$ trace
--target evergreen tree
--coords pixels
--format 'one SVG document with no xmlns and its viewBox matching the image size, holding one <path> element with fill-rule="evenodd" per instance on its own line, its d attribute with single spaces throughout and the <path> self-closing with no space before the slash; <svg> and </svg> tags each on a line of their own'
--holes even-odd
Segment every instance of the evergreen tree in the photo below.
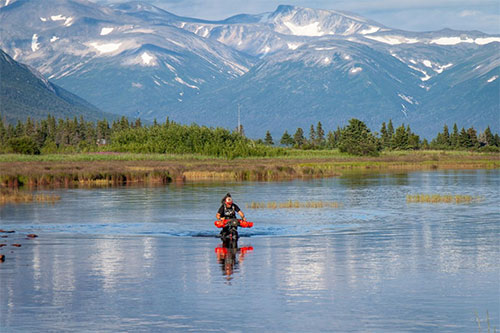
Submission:
<svg viewBox="0 0 500 333">
<path fill-rule="evenodd" d="M 500 137 L 497 132 L 494 136 L 494 145 L 498 147 L 500 147 Z"/>
<path fill-rule="evenodd" d="M 280 142 L 280 144 L 287 146 L 287 147 L 292 145 L 293 143 L 293 139 L 289 133 L 288 133 L 286 129 L 282 136 Z"/>
<path fill-rule="evenodd" d="M 403 123 L 401 126 L 397 128 L 392 140 L 392 147 L 395 149 L 401 150 L 405 150 L 409 148 L 409 137 L 406 129 Z"/>
<path fill-rule="evenodd" d="M 461 131 L 460 132 L 458 141 L 460 149 L 461 148 L 470 148 L 472 145 L 472 143 L 468 134 L 464 128 L 462 127 Z"/>
<path fill-rule="evenodd" d="M 31 119 L 31 117 L 27 117 L 26 123 L 24 125 L 24 133 L 26 136 L 33 137 L 33 136 L 35 132 L 35 127 L 33 122 Z"/>
<path fill-rule="evenodd" d="M 314 128 L 314 125 L 311 125 L 309 135 L 309 141 L 310 145 L 314 146 L 316 142 L 316 132 Z"/>
<path fill-rule="evenodd" d="M 333 149 L 335 148 L 337 144 L 337 140 L 336 140 L 334 132 L 330 131 L 329 131 L 327 135 L 327 138 L 326 145 L 328 149 Z"/>
<path fill-rule="evenodd" d="M 274 145 L 273 139 L 271 135 L 269 129 L 266 133 L 265 137 L 264 142 L 266 145 Z"/>
<path fill-rule="evenodd" d="M 38 147 L 43 147 L 47 139 L 48 135 L 48 121 L 46 120 L 41 120 L 39 124 L 37 124 L 34 137 L 34 141 L 35 141 Z"/>
<path fill-rule="evenodd" d="M 430 149 L 430 146 L 427 139 L 424 138 L 421 145 L 422 149 Z"/>
<path fill-rule="evenodd" d="M 387 127 L 387 136 L 389 141 L 388 146 L 392 148 L 392 140 L 395 133 L 392 121 L 392 119 L 390 119 L 388 124 Z"/>
<path fill-rule="evenodd" d="M 408 147 L 409 149 L 413 149 L 415 150 L 420 148 L 420 139 L 418 135 L 414 134 L 411 130 L 410 125 L 408 125 L 406 131 L 408 135 Z"/>
<path fill-rule="evenodd" d="M 6 143 L 9 139 L 16 137 L 16 133 L 15 128 L 12 124 L 8 124 L 5 135 L 5 139 Z"/>
<path fill-rule="evenodd" d="M 386 123 L 384 122 L 383 121 L 380 132 L 381 134 L 381 143 L 383 148 L 390 148 L 391 140 L 392 135 L 389 135 L 389 132 L 386 127 Z"/>
<path fill-rule="evenodd" d="M 100 144 L 109 141 L 111 134 L 111 130 L 109 124 L 107 120 L 100 120 L 102 121 L 98 121 L 97 126 L 96 134 L 97 138 L 97 140 Z"/>
<path fill-rule="evenodd" d="M 453 150 L 454 149 L 458 146 L 459 142 L 459 133 L 458 128 L 456 123 L 454 123 L 452 135 L 451 133 L 450 138 L 450 146 Z"/>
<path fill-rule="evenodd" d="M 25 131 L 23 123 L 22 123 L 19 119 L 15 128 L 15 132 L 14 132 L 16 137 L 21 137 L 25 135 Z"/>
<path fill-rule="evenodd" d="M 446 124 L 445 124 L 443 128 L 442 140 L 441 144 L 445 147 L 447 148 L 451 146 L 450 143 L 450 137 L 448 128 Z"/>
<path fill-rule="evenodd" d="M 471 148 L 475 148 L 479 147 L 479 143 L 476 130 L 472 127 L 467 130 L 467 133 L 469 137 L 471 145 Z"/>
<path fill-rule="evenodd" d="M 484 134 L 484 140 L 486 145 L 490 145 L 491 146 L 495 145 L 495 140 L 494 136 L 491 131 L 490 127 L 489 126 L 485 129 Z"/>
<path fill-rule="evenodd" d="M 316 128 L 316 142 L 319 147 L 323 147 L 325 143 L 325 138 L 324 134 L 325 134 L 320 121 L 319 121 Z"/>
<path fill-rule="evenodd" d="M 303 129 L 299 127 L 296 131 L 293 137 L 295 147 L 300 148 L 305 144 L 305 139 Z"/>
<path fill-rule="evenodd" d="M 351 119 L 348 126 L 343 129 L 340 140 L 339 145 L 339 149 L 341 152 L 345 152 L 356 155 L 378 155 L 378 147 L 377 138 L 371 133 L 369 128 L 361 121 L 357 119 Z"/>
<path fill-rule="evenodd" d="M 3 147 L 5 145 L 6 141 L 6 130 L 4 126 L 4 122 L 0 114 L 0 147 Z M 1 152 L 1 148 L 0 150 Z"/>
</svg>

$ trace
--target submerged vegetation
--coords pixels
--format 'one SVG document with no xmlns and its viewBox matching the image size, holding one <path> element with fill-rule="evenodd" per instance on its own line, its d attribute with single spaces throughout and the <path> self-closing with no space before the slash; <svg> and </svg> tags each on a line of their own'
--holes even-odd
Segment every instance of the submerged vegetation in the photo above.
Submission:
<svg viewBox="0 0 500 333">
<path fill-rule="evenodd" d="M 54 203 L 60 200 L 60 196 L 56 195 L 46 194 L 34 194 L 26 192 L 15 190 L 2 189 L 0 192 L 0 205 L 11 203 L 22 203 L 37 202 Z"/>
<path fill-rule="evenodd" d="M 480 201 L 483 199 L 480 197 L 468 195 L 460 195 L 444 194 L 446 195 L 438 194 L 416 194 L 414 195 L 407 195 L 405 200 L 409 203 L 448 203 L 463 204 L 467 204 Z"/>
<path fill-rule="evenodd" d="M 304 202 L 288 200 L 284 202 L 274 202 L 276 201 L 268 202 L 252 202 L 246 205 L 246 208 L 255 209 L 277 209 L 298 208 L 337 208 L 341 207 L 341 204 L 337 202 L 319 201 L 308 201 Z"/>
</svg>

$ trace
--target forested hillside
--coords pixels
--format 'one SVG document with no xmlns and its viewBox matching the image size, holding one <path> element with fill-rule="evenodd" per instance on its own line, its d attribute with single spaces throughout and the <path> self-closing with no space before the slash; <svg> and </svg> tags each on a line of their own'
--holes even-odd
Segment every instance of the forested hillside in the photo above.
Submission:
<svg viewBox="0 0 500 333">
<path fill-rule="evenodd" d="M 77 96 L 54 84 L 45 79 L 42 75 L 35 70 L 23 64 L 18 63 L 0 49 L 0 112 L 7 123 L 15 123 L 19 120 L 24 121 L 29 117 L 33 119 L 41 119 L 45 118 L 50 114 L 57 118 L 72 118 L 76 116 L 84 116 L 86 119 L 94 121 L 105 118 L 112 119 L 116 116 L 102 112 L 94 106 Z"/>
</svg>

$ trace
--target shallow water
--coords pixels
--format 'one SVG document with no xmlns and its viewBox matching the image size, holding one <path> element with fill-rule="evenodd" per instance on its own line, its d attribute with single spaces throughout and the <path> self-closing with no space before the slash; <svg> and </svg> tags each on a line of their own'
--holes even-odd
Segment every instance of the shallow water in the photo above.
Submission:
<svg viewBox="0 0 500 333">
<path fill-rule="evenodd" d="M 307 181 L 170 185 L 163 187 L 131 187 L 96 189 L 76 189 L 45 191 L 62 196 L 57 204 L 6 205 L 0 208 L 0 229 L 16 230 L 16 234 L 3 234 L 1 252 L 7 258 L 0 266 L 0 327 L 2 332 L 37 331 L 240 331 L 469 332 L 478 330 L 478 316 L 484 332 L 487 328 L 486 315 L 488 311 L 492 329 L 500 326 L 499 208 L 500 170 L 490 171 L 457 171 L 359 175 Z M 222 197 L 228 190 L 255 226 L 250 229 L 240 229 L 239 249 L 222 249 L 213 220 Z M 310 209 L 247 209 L 244 203 L 287 200 L 339 202 L 340 208 Z M 406 203 L 406 194 L 459 194 L 480 197 L 481 201 L 468 204 L 438 204 Z M 25 239 L 27 233 L 37 233 L 39 238 Z M 12 243 L 21 243 L 21 248 L 12 247 Z"/>
</svg>

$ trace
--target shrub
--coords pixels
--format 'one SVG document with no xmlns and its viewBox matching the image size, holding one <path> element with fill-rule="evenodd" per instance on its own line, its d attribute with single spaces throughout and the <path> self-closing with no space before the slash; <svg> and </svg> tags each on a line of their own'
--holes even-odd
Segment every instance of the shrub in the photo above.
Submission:
<svg viewBox="0 0 500 333">
<path fill-rule="evenodd" d="M 40 154 L 40 152 L 39 148 L 33 139 L 28 136 L 21 136 L 23 137 L 16 138 L 12 138 L 8 140 L 8 144 L 14 153 L 27 154 L 31 155 Z"/>
</svg>

